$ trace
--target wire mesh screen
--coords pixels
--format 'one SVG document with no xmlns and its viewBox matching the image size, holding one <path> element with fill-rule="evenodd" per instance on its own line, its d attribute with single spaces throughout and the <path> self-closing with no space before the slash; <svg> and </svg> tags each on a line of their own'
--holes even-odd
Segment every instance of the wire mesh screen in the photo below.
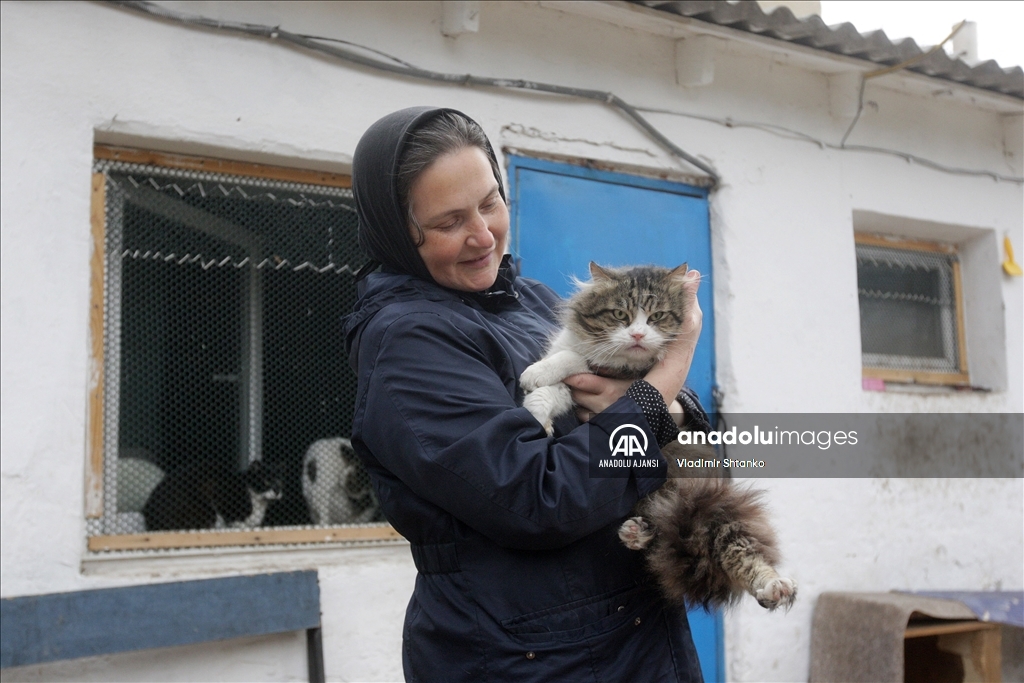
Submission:
<svg viewBox="0 0 1024 683">
<path fill-rule="evenodd" d="M 868 367 L 904 370 L 943 372 L 960 372 L 956 292 L 953 267 L 956 255 L 863 245 L 857 245 L 857 266 L 863 364 Z"/>
<path fill-rule="evenodd" d="M 350 311 L 355 297 L 354 273 L 365 260 L 357 244 L 354 204 L 348 189 L 99 161 L 95 170 L 106 175 L 104 516 L 100 533 L 350 524 L 382 521 L 368 478 L 348 443 L 356 385 L 343 348 L 342 317 Z"/>
</svg>

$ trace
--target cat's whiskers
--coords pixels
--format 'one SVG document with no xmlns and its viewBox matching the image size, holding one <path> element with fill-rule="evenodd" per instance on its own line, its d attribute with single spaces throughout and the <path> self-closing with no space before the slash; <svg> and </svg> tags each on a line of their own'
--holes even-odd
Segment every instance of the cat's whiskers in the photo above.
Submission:
<svg viewBox="0 0 1024 683">
<path fill-rule="evenodd" d="M 590 351 L 587 356 L 593 365 L 602 366 L 617 356 L 623 349 L 620 343 L 608 340 L 598 343 L 593 343 L 588 345 L 588 351 Z"/>
<path fill-rule="evenodd" d="M 628 354 L 628 347 L 618 343 L 610 343 L 599 353 L 592 353 L 587 356 L 591 366 L 619 368 L 629 374 L 640 375 L 657 362 L 660 353 L 652 349 L 645 354 L 638 356 Z"/>
</svg>

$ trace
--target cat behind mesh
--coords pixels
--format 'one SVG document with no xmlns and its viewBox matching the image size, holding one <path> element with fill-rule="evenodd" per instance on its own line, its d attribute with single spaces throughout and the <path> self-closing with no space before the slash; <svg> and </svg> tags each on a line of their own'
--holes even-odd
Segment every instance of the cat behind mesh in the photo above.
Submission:
<svg viewBox="0 0 1024 683">
<path fill-rule="evenodd" d="M 260 460 L 254 460 L 246 470 L 238 472 L 225 464 L 203 460 L 195 462 L 170 470 L 152 491 L 142 510 L 147 530 L 183 530 L 234 527 L 253 527 L 261 525 L 270 501 L 281 499 L 283 490 L 281 479 Z"/>
<path fill-rule="evenodd" d="M 368 476 L 361 466 L 349 439 L 340 437 L 317 440 L 309 446 L 303 460 L 302 487 L 312 522 L 316 524 L 341 524 L 373 522 L 381 519 L 379 506 Z"/>
<path fill-rule="evenodd" d="M 674 603 L 716 607 L 737 601 L 746 590 L 765 608 L 789 607 L 796 596 L 796 583 L 778 575 L 774 567 L 780 561 L 775 537 L 760 499 L 763 493 L 734 485 L 710 471 L 697 478 L 685 478 L 675 464 L 676 457 L 689 460 L 715 458 L 711 449 L 671 443 L 662 450 L 670 465 L 670 476 L 662 488 L 638 502 L 634 516 L 620 526 L 619 537 L 629 549 L 646 551 L 647 566 L 656 578 L 665 596 Z M 687 271 L 686 263 L 674 269 L 647 266 L 613 269 L 590 264 L 591 283 L 579 283 L 579 291 L 565 303 L 562 330 L 554 337 L 545 356 L 525 370 L 520 380 L 526 394 L 524 404 L 551 435 L 553 419 L 572 409 L 571 391 L 562 381 L 570 375 L 587 372 L 623 379 L 641 379 L 664 355 L 686 318 L 683 278 Z"/>
</svg>

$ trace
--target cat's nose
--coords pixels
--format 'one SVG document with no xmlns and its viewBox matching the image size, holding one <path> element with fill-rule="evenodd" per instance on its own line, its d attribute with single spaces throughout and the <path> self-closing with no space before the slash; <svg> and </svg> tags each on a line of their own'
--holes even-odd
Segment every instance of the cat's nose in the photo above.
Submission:
<svg viewBox="0 0 1024 683">
<path fill-rule="evenodd" d="M 634 332 L 629 335 L 636 341 L 640 341 L 645 337 L 645 333 L 641 332 Z"/>
</svg>

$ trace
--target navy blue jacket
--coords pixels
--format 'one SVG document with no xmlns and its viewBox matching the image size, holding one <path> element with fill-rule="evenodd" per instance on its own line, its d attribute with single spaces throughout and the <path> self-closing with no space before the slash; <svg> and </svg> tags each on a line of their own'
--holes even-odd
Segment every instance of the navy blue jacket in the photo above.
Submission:
<svg viewBox="0 0 1024 683">
<path fill-rule="evenodd" d="M 571 416 L 558 422 L 551 438 L 521 404 L 520 374 L 543 354 L 544 341 L 555 328 L 556 295 L 542 283 L 516 278 L 514 296 L 488 302 L 401 274 L 374 273 L 365 280 L 354 314 L 346 321 L 346 342 L 359 381 L 351 442 L 370 472 L 386 518 L 410 542 L 418 576 L 404 626 L 403 664 L 408 681 L 701 681 L 701 674 L 684 612 L 665 606 L 644 570 L 642 554 L 624 548 L 616 532 L 639 498 L 659 487 L 665 479 L 663 461 L 659 476 L 618 478 L 590 477 L 590 430 L 599 430 L 598 449 L 617 424 L 599 416 L 582 426 Z M 649 457 L 661 457 L 642 412 L 633 400 L 625 396 L 609 409 L 649 431 Z"/>
</svg>

